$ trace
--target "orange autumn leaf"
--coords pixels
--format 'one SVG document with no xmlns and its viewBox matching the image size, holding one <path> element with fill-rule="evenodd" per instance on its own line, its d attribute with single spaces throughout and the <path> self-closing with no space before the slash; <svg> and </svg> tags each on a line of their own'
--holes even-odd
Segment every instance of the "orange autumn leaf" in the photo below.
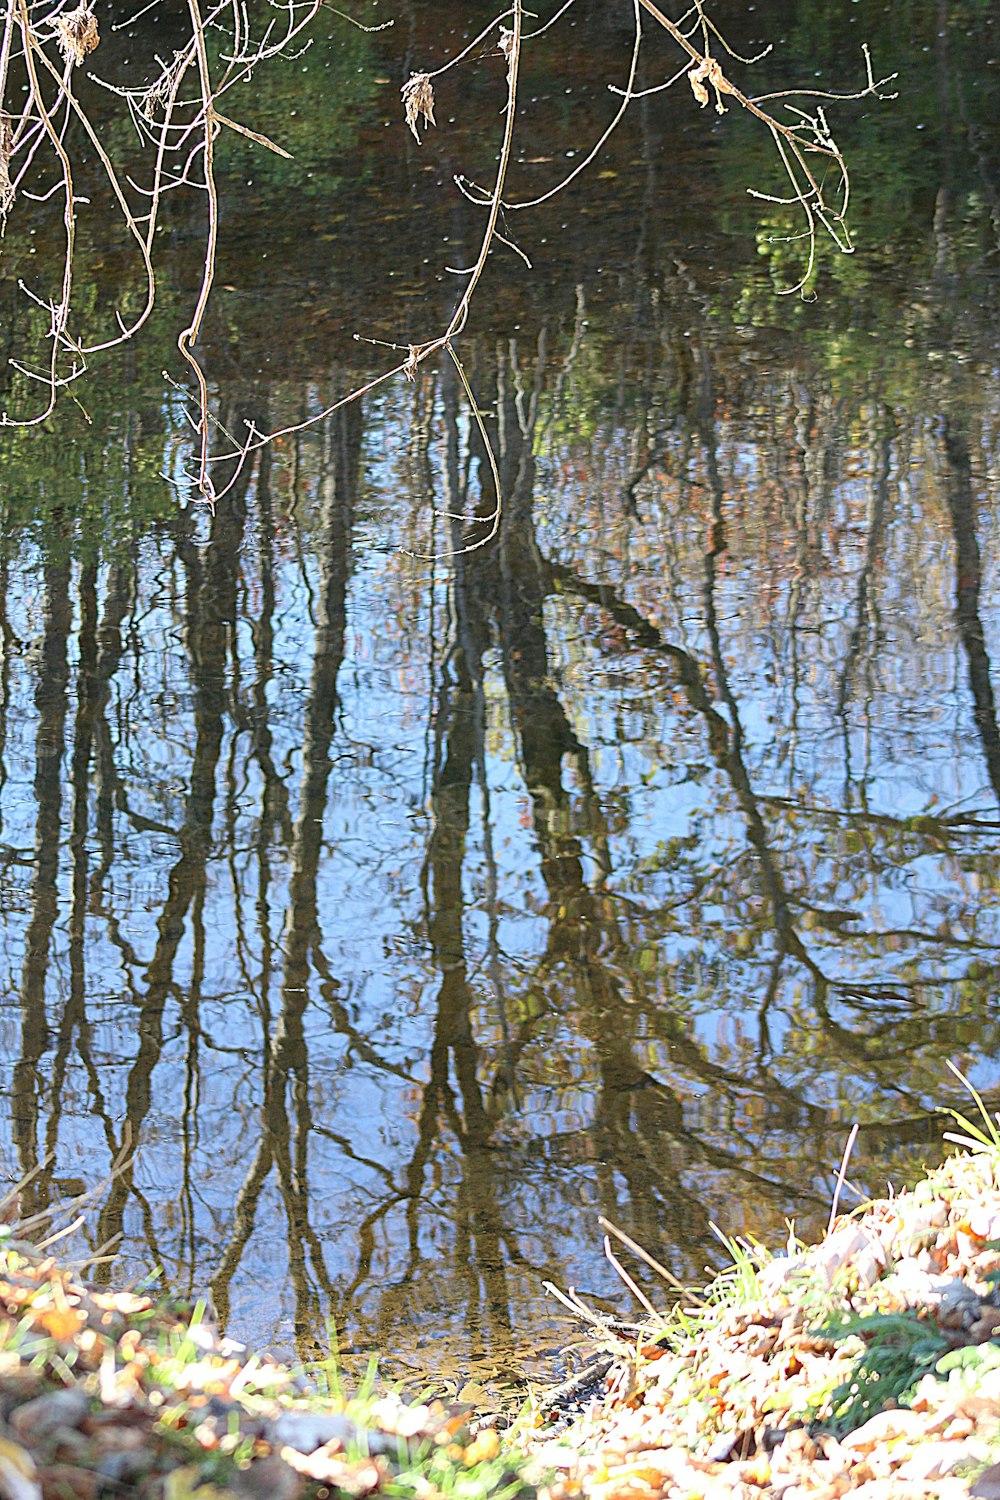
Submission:
<svg viewBox="0 0 1000 1500">
<path fill-rule="evenodd" d="M 58 1342 L 67 1342 L 73 1339 L 86 1321 L 86 1315 L 79 1310 L 68 1307 L 62 1310 L 54 1308 L 47 1309 L 39 1313 L 34 1320 L 36 1325 Z"/>
</svg>

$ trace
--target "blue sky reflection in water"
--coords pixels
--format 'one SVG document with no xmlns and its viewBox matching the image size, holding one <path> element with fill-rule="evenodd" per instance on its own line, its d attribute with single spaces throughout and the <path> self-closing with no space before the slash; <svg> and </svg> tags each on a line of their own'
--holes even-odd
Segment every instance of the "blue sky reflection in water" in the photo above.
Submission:
<svg viewBox="0 0 1000 1500">
<path fill-rule="evenodd" d="M 533 280 L 499 264 L 462 351 L 502 466 L 506 510 L 495 544 L 467 547 L 492 501 L 454 375 L 441 366 L 277 445 L 245 470 L 213 518 L 182 504 L 159 477 L 188 443 L 153 335 L 131 390 L 94 380 L 91 428 L 70 408 L 48 439 L 5 444 L 0 631 L 3 1128 L 13 1174 L 42 1163 L 33 1202 L 100 1180 L 126 1138 L 136 1159 L 99 1197 L 87 1234 L 122 1237 L 109 1277 L 160 1266 L 174 1285 L 209 1292 L 234 1334 L 309 1350 L 333 1318 L 348 1349 L 384 1351 L 392 1369 L 512 1370 L 561 1336 L 539 1287 L 544 1277 L 626 1304 L 602 1256 L 595 1216 L 605 1212 L 686 1277 L 718 1257 L 708 1222 L 776 1239 L 787 1215 L 819 1224 L 850 1124 L 861 1121 L 854 1176 L 872 1188 L 935 1150 L 953 1059 L 996 1098 L 1000 740 L 990 672 L 996 654 L 997 252 L 982 162 L 929 153 L 905 220 L 875 221 L 856 260 L 823 269 L 818 303 L 781 302 L 740 201 L 751 152 L 679 140 L 717 186 L 712 216 L 649 177 L 676 125 L 668 111 L 614 145 L 615 209 L 580 219 Z M 310 244 L 296 261 L 279 224 L 257 230 L 246 216 L 206 356 L 221 422 L 291 420 L 361 377 L 342 308 L 311 281 Z M 382 106 L 362 99 L 353 129 L 382 213 L 414 210 L 405 171 L 370 142 Z M 324 183 L 316 216 L 350 212 L 350 183 Z M 254 233 L 284 268 L 264 304 Z M 937 172 L 950 174 L 945 211 L 928 218 Z M 410 318 L 409 283 L 379 318 Z M 365 278 L 392 267 L 383 235 Z"/>
</svg>

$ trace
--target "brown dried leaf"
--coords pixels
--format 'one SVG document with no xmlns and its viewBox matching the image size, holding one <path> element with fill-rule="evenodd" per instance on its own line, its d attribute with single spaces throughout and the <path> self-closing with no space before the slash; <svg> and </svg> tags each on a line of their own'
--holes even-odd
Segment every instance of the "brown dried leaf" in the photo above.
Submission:
<svg viewBox="0 0 1000 1500">
<path fill-rule="evenodd" d="M 508 82 L 509 84 L 514 64 L 514 31 L 501 25 L 500 30 L 499 50 L 506 59 L 508 66 Z"/>
<path fill-rule="evenodd" d="M 696 101 L 703 107 L 708 104 L 709 96 L 702 80 L 708 71 L 704 62 L 697 68 L 691 70 L 688 74 L 690 84 Z"/>
<path fill-rule="evenodd" d="M 722 100 L 722 93 L 733 93 L 732 86 L 725 77 L 718 60 L 705 56 L 696 68 L 689 71 L 688 76 L 692 91 L 699 105 L 703 107 L 709 102 L 709 93 L 703 81 L 707 78 L 716 95 L 716 111 L 721 114 L 726 112 Z"/>
<path fill-rule="evenodd" d="M 142 115 L 149 121 L 153 122 L 158 108 L 165 108 L 173 91 L 178 74 L 182 70 L 184 63 L 184 51 L 175 51 L 174 58 L 171 64 L 163 69 L 157 81 L 147 89 L 140 107 Z"/>
<path fill-rule="evenodd" d="M 418 129 L 418 118 L 422 116 L 425 127 L 436 124 L 434 117 L 434 97 L 433 88 L 429 73 L 412 74 L 401 90 L 406 122 L 419 145 L 421 139 Z"/>
<path fill-rule="evenodd" d="M 90 0 L 80 0 L 80 4 L 73 10 L 54 19 L 53 26 L 58 46 L 65 63 L 80 66 L 87 54 L 95 50 L 99 43 L 98 23 L 90 5 Z"/>
</svg>

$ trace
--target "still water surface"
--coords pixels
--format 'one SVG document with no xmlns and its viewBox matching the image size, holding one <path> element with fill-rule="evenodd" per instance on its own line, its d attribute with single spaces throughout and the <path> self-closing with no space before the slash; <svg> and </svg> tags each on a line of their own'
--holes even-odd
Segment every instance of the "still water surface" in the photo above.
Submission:
<svg viewBox="0 0 1000 1500">
<path fill-rule="evenodd" d="M 347 1353 L 379 1351 L 390 1371 L 510 1374 L 565 1337 L 545 1278 L 629 1310 L 603 1252 L 597 1215 L 607 1215 L 685 1279 L 723 1258 L 711 1225 L 780 1242 L 786 1217 L 821 1226 L 849 1128 L 861 1123 L 851 1176 L 865 1190 L 937 1152 L 936 1107 L 958 1097 L 949 1061 L 1000 1102 L 1000 746 L 991 663 L 998 651 L 998 160 L 982 128 L 997 100 L 990 17 L 972 6 L 944 48 L 921 51 L 910 102 L 854 121 L 864 231 L 854 260 L 823 267 L 814 303 L 777 295 L 787 276 L 742 191 L 760 163 L 754 143 L 690 122 L 690 101 L 649 106 L 608 148 L 603 173 L 531 223 L 535 272 L 496 254 L 462 352 L 498 454 L 505 501 L 499 536 L 472 552 L 493 502 L 487 467 L 454 375 L 445 366 L 386 389 L 261 453 L 211 516 L 164 480 L 191 456 L 168 320 L 197 281 L 197 210 L 176 212 L 164 319 L 127 372 L 98 373 L 86 393 L 90 425 L 68 404 L 51 432 L 4 440 L 0 571 L 0 1118 L 10 1173 L 37 1172 L 29 1207 L 100 1182 L 125 1147 L 125 1169 L 100 1192 L 86 1231 L 93 1246 L 114 1240 L 113 1279 L 158 1267 L 177 1290 L 208 1293 L 232 1334 L 302 1353 L 325 1348 L 331 1320 Z M 307 156 L 292 225 L 231 160 L 225 264 L 206 356 L 220 421 L 301 419 L 379 367 L 351 333 L 408 339 L 436 331 L 456 293 L 444 266 L 474 256 L 477 215 L 447 187 L 457 159 L 487 148 L 458 121 L 414 150 L 394 109 L 403 43 L 333 34 L 317 64 L 337 80 L 336 171 Z M 551 133 L 576 149 L 599 130 L 608 98 L 591 50 L 575 35 L 533 79 L 524 172 L 560 172 Z M 913 158 L 914 109 L 962 76 L 966 119 Z M 119 253 L 94 223 L 80 227 L 98 268 Z M 433 44 L 428 10 L 414 6 L 409 46 Z M 798 42 L 817 67 L 829 59 L 811 34 Z"/>
</svg>

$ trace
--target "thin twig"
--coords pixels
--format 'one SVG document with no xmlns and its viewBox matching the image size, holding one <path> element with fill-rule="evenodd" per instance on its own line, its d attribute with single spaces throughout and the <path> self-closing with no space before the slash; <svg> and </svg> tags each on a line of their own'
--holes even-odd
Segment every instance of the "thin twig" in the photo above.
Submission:
<svg viewBox="0 0 1000 1500">
<path fill-rule="evenodd" d="M 614 1254 L 611 1248 L 609 1236 L 605 1234 L 603 1243 L 606 1259 L 629 1290 L 644 1309 L 650 1316 L 665 1326 L 668 1320 L 664 1316 L 652 1303 Z"/>
<path fill-rule="evenodd" d="M 598 1224 L 616 1238 L 643 1261 L 669 1284 L 686 1296 L 690 1298 L 699 1306 L 703 1307 L 707 1305 L 690 1287 L 684 1284 L 640 1245 L 623 1231 L 603 1216 L 598 1216 Z"/>
</svg>

